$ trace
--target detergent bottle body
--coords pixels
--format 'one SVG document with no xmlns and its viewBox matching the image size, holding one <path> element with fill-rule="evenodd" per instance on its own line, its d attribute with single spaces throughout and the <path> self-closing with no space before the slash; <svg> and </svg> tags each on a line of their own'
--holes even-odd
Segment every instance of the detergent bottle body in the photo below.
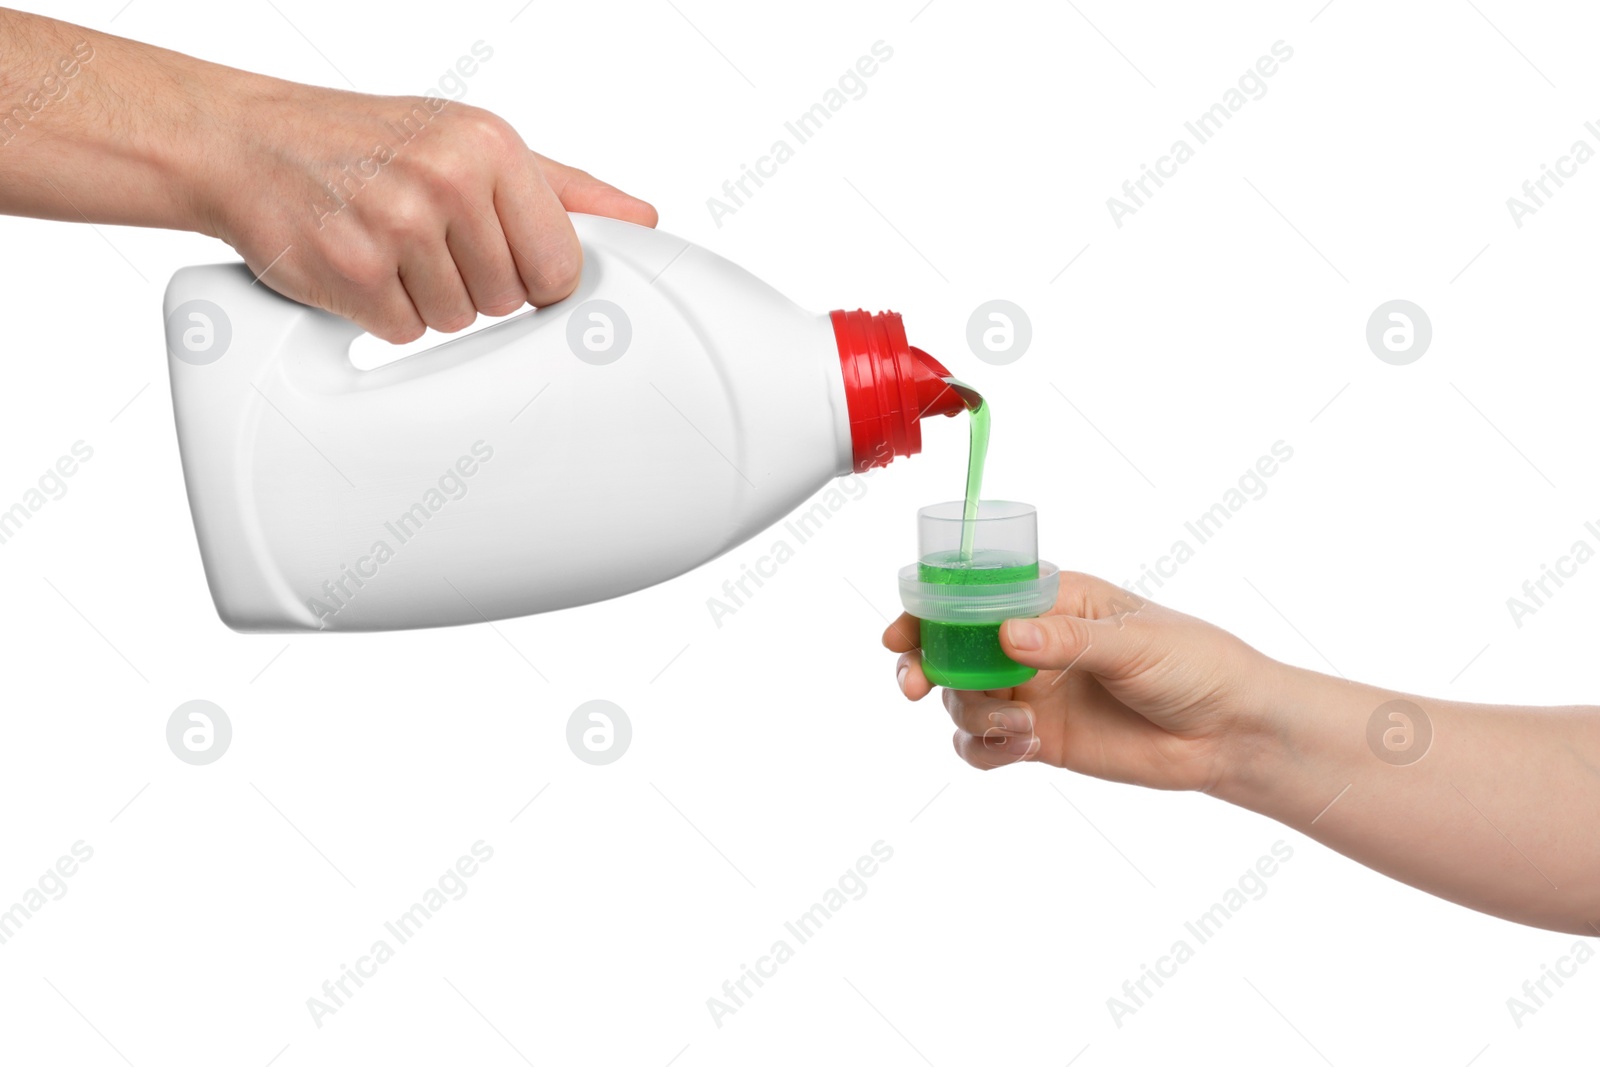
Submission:
<svg viewBox="0 0 1600 1067">
<path fill-rule="evenodd" d="M 905 343 L 898 316 L 806 312 L 742 268 L 667 233 L 606 219 L 572 216 L 585 252 L 582 281 L 570 298 L 379 367 L 359 370 L 348 357 L 359 326 L 273 293 L 241 264 L 185 268 L 174 275 L 166 294 L 167 342 L 178 435 L 189 499 L 210 591 L 223 622 L 242 631 L 373 631 L 489 621 L 608 599 L 680 575 L 770 526 L 832 478 L 917 450 L 919 405 L 948 414 L 953 400 L 927 383 L 944 369 Z"/>
</svg>

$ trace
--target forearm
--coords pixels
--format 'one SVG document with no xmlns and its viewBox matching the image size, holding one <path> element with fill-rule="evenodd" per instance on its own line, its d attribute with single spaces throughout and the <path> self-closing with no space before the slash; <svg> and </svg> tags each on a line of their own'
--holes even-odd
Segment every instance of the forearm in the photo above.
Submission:
<svg viewBox="0 0 1600 1067">
<path fill-rule="evenodd" d="M 249 87 L 270 81 L 164 50 L 38 16 L 0 9 L 0 213 L 52 219 L 207 230 L 203 176 L 223 140 L 216 134 L 239 116 L 230 113 Z"/>
<path fill-rule="evenodd" d="M 1267 710 L 1239 745 L 1232 771 L 1215 792 L 1223 799 L 1268 815 L 1385 874 L 1439 896 L 1514 921 L 1576 933 L 1600 935 L 1600 838 L 1594 825 L 1600 814 L 1600 708 L 1527 708 L 1472 705 L 1412 697 L 1291 668 L 1281 669 Z M 1384 708 L 1397 699 L 1411 703 Z"/>
</svg>

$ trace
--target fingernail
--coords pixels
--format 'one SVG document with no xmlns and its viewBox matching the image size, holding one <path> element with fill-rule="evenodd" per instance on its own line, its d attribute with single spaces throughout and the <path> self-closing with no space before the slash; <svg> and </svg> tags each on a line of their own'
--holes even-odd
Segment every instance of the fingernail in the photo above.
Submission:
<svg viewBox="0 0 1600 1067">
<path fill-rule="evenodd" d="M 1033 622 L 1025 620 L 1012 620 L 1006 623 L 1009 642 L 1017 649 L 1023 651 L 1037 651 L 1043 648 L 1043 633 L 1041 628 Z"/>
<path fill-rule="evenodd" d="M 897 671 L 897 683 L 900 689 L 904 692 L 906 685 L 906 679 L 909 672 L 909 664 L 902 664 Z"/>
</svg>

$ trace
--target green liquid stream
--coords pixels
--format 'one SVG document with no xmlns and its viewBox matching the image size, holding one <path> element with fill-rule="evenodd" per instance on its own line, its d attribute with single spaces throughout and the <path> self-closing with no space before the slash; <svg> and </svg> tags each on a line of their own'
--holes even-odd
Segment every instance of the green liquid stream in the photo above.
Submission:
<svg viewBox="0 0 1600 1067">
<path fill-rule="evenodd" d="M 955 379 L 945 379 L 967 404 L 970 426 L 969 457 L 964 501 L 962 533 L 959 550 L 918 561 L 919 580 L 931 584 L 989 585 L 1035 580 L 1039 573 L 1037 560 L 1025 559 L 1013 553 L 975 548 L 975 536 L 985 463 L 990 437 L 991 415 L 989 405 L 979 393 Z M 925 673 L 934 684 L 964 690 L 1005 689 L 1032 679 L 1036 671 L 1010 660 L 1001 649 L 998 624 L 943 623 L 923 620 L 920 627 Z"/>
<path fill-rule="evenodd" d="M 968 465 L 964 499 L 963 522 L 959 559 L 965 561 L 973 559 L 975 533 L 981 494 L 984 469 L 990 436 L 991 414 L 986 400 L 969 386 L 953 378 L 945 380 L 967 404 L 970 428 Z"/>
</svg>

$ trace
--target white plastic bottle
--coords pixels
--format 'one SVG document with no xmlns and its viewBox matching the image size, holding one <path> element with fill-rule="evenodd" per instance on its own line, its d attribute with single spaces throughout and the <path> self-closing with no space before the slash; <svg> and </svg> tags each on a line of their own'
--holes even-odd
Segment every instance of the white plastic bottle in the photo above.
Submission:
<svg viewBox="0 0 1600 1067">
<path fill-rule="evenodd" d="M 170 374 L 187 490 L 211 594 L 225 624 L 242 631 L 403 629 L 494 620 L 602 600 L 669 579 L 729 550 L 776 521 L 832 478 L 920 451 L 920 418 L 964 409 L 942 365 L 908 344 L 898 314 L 809 313 L 729 261 L 663 232 L 597 217 L 572 216 L 586 255 L 581 285 L 569 299 L 374 369 L 358 370 L 348 356 L 359 326 L 284 298 L 254 280 L 243 264 L 190 267 L 175 273 L 165 297 Z"/>
</svg>

